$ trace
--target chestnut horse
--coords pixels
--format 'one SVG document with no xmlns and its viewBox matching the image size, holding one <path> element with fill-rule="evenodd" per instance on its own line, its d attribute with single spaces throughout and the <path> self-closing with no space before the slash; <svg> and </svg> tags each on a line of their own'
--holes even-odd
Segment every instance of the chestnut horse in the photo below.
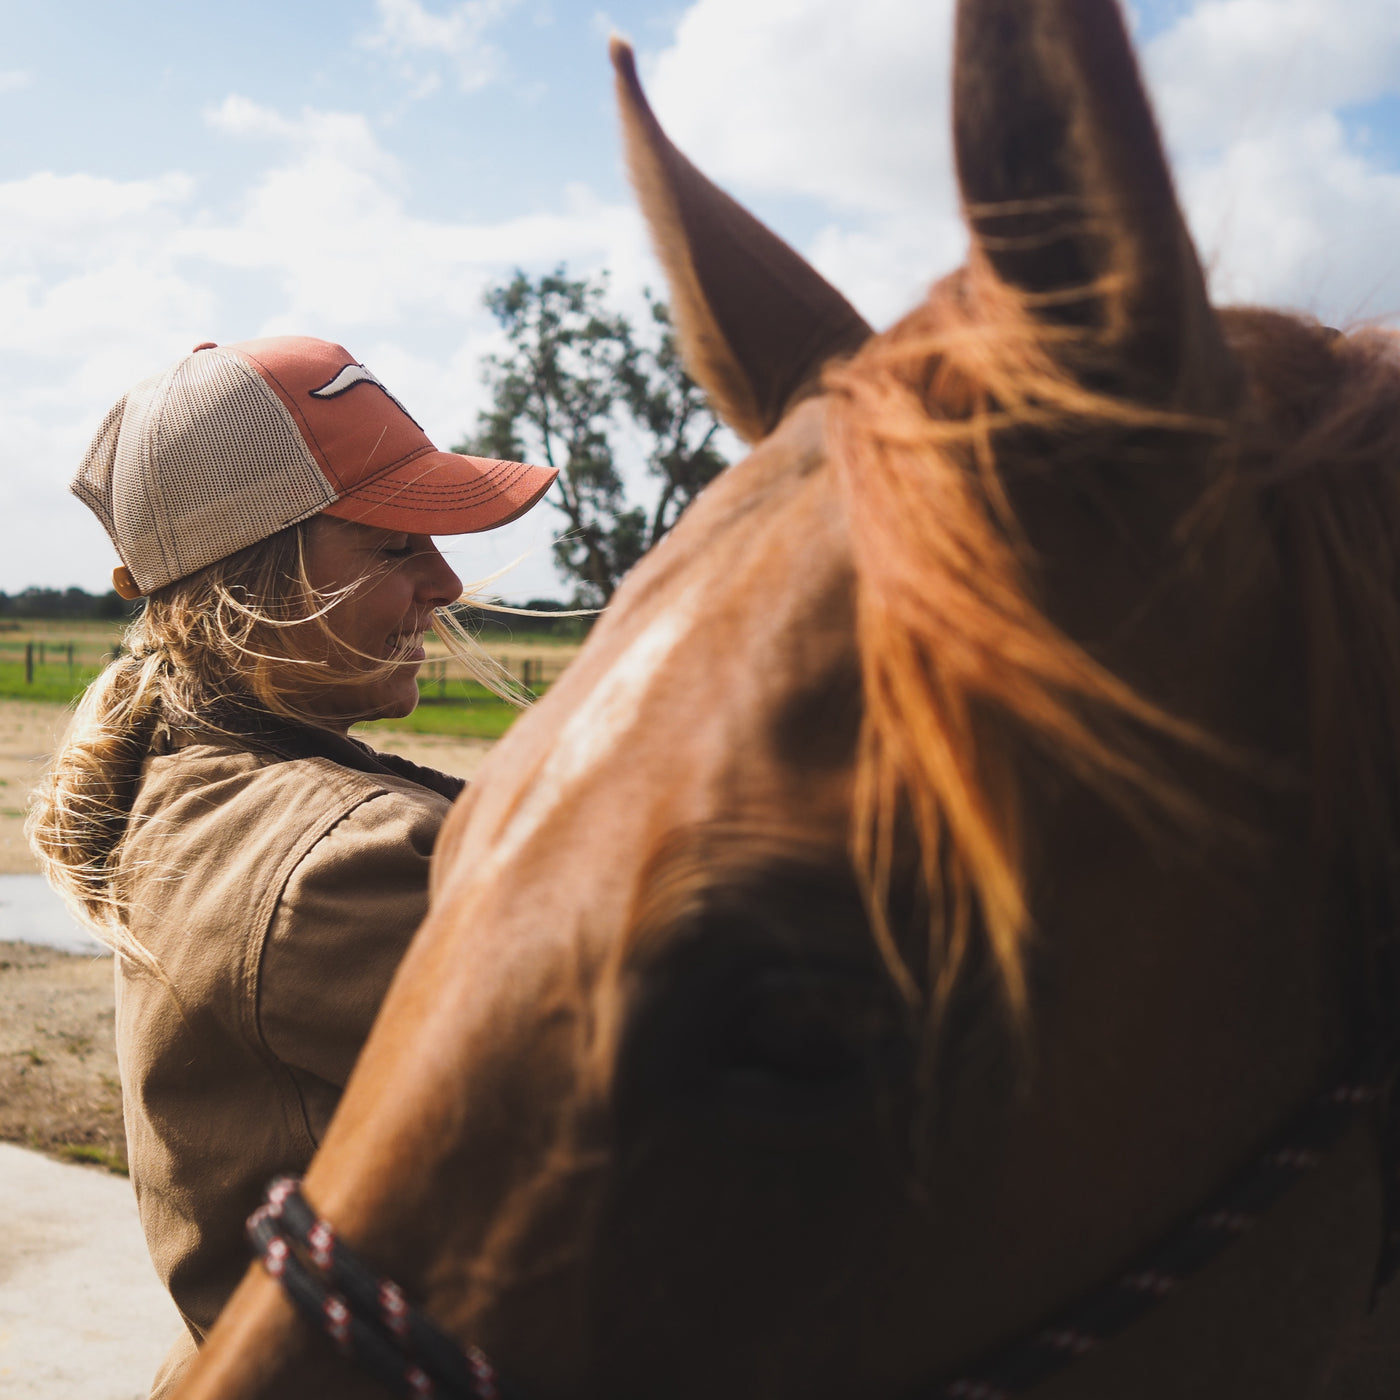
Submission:
<svg viewBox="0 0 1400 1400">
<path fill-rule="evenodd" d="M 313 1205 L 458 1339 L 480 1345 L 521 1393 L 547 1400 L 870 1400 L 1010 1393 L 989 1382 L 946 1383 L 1111 1280 L 1197 1213 L 1350 1063 L 1386 1070 L 1400 874 L 1400 344 L 1269 311 L 1212 309 L 1115 0 L 960 0 L 954 89 L 957 168 L 972 241 L 969 261 L 890 331 L 874 336 L 841 296 L 677 154 L 646 108 L 626 46 L 614 50 L 632 171 L 668 276 L 692 371 L 752 448 L 630 578 L 575 666 L 500 746 L 442 835 L 429 916 L 398 976 L 305 1189 Z M 1248 1231 L 1186 1279 L 1147 1278 L 1163 1302 L 1098 1348 L 1054 1336 L 1082 1358 L 1034 1391 L 1048 1397 L 1299 1397 L 1315 1395 L 1373 1292 L 1386 1203 L 1380 1107 L 1360 1112 Z M 382 1394 L 294 1315 L 275 1282 L 253 1267 L 182 1394 L 193 1399 Z"/>
</svg>

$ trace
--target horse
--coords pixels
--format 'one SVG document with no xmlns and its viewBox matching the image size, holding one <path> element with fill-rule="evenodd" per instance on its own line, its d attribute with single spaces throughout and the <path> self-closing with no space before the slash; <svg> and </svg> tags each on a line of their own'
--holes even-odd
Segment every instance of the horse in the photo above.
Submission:
<svg viewBox="0 0 1400 1400">
<path fill-rule="evenodd" d="M 666 275 L 689 369 L 750 448 L 631 575 L 573 667 L 502 742 L 451 817 L 435 857 L 431 903 L 303 1190 L 315 1211 L 516 1393 L 546 1400 L 823 1400 L 827 1397 L 1300 1397 L 1318 1395 L 1372 1299 L 1395 1192 L 1388 1128 L 1400 962 L 1400 343 L 1382 328 L 1341 332 L 1295 314 L 1212 306 L 1116 0 L 959 0 L 952 123 L 969 258 L 891 329 L 876 335 L 835 289 L 679 154 L 648 109 L 627 46 L 613 45 L 630 169 Z M 254 1264 L 180 1394 L 191 1400 L 384 1393 L 301 1321 L 274 1278 Z"/>
</svg>

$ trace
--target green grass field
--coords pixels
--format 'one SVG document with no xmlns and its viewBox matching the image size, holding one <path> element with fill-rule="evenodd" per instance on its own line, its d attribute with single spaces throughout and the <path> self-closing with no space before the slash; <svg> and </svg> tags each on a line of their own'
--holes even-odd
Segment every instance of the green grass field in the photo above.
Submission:
<svg viewBox="0 0 1400 1400">
<path fill-rule="evenodd" d="M 445 686 L 426 683 L 424 699 L 414 714 L 402 719 L 378 721 L 358 727 L 364 732 L 380 729 L 404 730 L 419 733 L 494 739 L 501 737 L 521 711 L 494 696 L 483 687 L 465 681 L 448 681 Z M 24 663 L 5 659 L 0 652 L 0 699 L 47 703 L 74 704 L 88 683 L 98 675 L 100 667 L 75 665 L 71 671 L 65 662 L 35 666 L 33 683 L 26 682 Z"/>
<path fill-rule="evenodd" d="M 0 628 L 0 699 L 40 702 L 73 703 L 99 671 L 125 628 L 120 622 L 15 621 Z M 429 658 L 421 678 L 422 703 L 412 716 L 397 720 L 378 721 L 359 727 L 365 731 L 383 728 L 427 734 L 494 739 L 503 735 L 521 711 L 475 683 L 449 675 L 444 652 L 429 638 Z M 520 640 L 494 632 L 480 637 L 482 648 L 538 695 L 562 673 L 579 649 L 579 643 L 546 637 Z M 25 650 L 33 645 L 33 681 L 26 681 Z"/>
<path fill-rule="evenodd" d="M 500 699 L 478 684 L 462 681 L 448 681 L 445 695 L 439 693 L 441 686 L 425 683 L 419 707 L 410 715 L 400 719 L 374 721 L 356 726 L 356 732 L 367 735 L 380 729 L 473 738 L 498 739 L 504 734 L 521 712 L 519 708 Z"/>
<path fill-rule="evenodd" d="M 35 668 L 34 683 L 26 683 L 24 664 L 0 658 L 0 698 L 41 702 L 69 703 L 76 700 L 86 686 L 100 672 L 98 667 L 75 665 L 71 673 L 66 664 L 52 664 Z"/>
<path fill-rule="evenodd" d="M 0 698 L 65 703 L 74 700 L 98 673 L 124 629 L 122 624 L 113 622 L 7 621 L 0 629 Z M 25 649 L 32 647 L 33 683 L 26 682 Z"/>
</svg>

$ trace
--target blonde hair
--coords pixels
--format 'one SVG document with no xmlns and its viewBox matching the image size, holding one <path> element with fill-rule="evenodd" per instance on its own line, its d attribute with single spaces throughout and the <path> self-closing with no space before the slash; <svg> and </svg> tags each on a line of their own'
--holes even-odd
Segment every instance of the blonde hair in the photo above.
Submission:
<svg viewBox="0 0 1400 1400">
<path fill-rule="evenodd" d="M 308 709 L 307 698 L 390 672 L 402 662 L 360 653 L 337 635 L 327 618 L 335 606 L 383 574 L 379 568 L 333 591 L 318 590 L 307 576 L 304 521 L 152 593 L 118 645 L 114 659 L 89 686 L 30 806 L 25 833 L 47 879 L 76 916 L 104 943 L 161 976 L 150 954 L 126 929 L 125 910 L 115 883 L 121 848 L 147 756 L 170 751 L 178 731 L 235 732 L 269 719 L 326 728 L 330 721 Z M 528 697 L 444 608 L 434 614 L 434 630 L 472 678 L 516 705 Z"/>
</svg>

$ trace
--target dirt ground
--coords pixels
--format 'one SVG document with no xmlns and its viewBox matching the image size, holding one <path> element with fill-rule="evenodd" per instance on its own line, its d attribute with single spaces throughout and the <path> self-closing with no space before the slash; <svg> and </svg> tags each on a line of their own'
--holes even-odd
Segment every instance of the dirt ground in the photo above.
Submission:
<svg viewBox="0 0 1400 1400">
<path fill-rule="evenodd" d="M 0 942 L 0 1140 L 31 1146 L 69 1160 L 87 1160 L 119 1170 L 126 1166 L 121 1101 L 113 1041 L 113 977 L 111 960 L 69 955 L 24 944 Z M 39 777 L 68 721 L 67 707 L 0 700 L 0 875 L 38 872 L 22 836 L 23 813 L 29 790 Z M 410 760 L 471 778 L 492 746 L 489 741 L 379 732 L 375 743 Z"/>
<path fill-rule="evenodd" d="M 74 956 L 24 944 L 0 942 L 0 1140 L 31 1146 L 69 1160 L 86 1160 L 117 1169 L 126 1167 L 120 1095 L 113 1038 L 113 972 L 111 959 Z"/>
<path fill-rule="evenodd" d="M 38 869 L 23 840 L 22 829 L 24 811 L 30 789 L 39 778 L 57 742 L 67 726 L 70 711 L 63 705 L 0 700 L 0 874 L 34 873 Z"/>
</svg>

